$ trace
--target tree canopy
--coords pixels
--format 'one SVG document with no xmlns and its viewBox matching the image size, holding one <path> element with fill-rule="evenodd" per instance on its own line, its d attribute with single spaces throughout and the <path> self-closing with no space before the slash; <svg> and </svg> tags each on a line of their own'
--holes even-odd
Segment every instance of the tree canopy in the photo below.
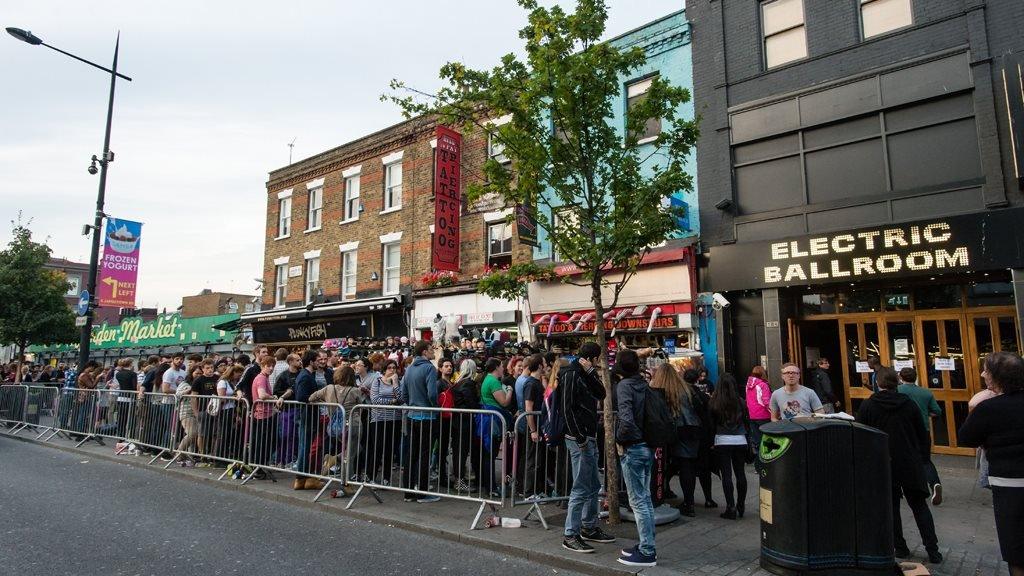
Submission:
<svg viewBox="0 0 1024 576">
<path fill-rule="evenodd" d="M 536 0 L 517 0 L 528 13 L 528 23 L 518 34 L 525 44 L 525 60 L 508 53 L 491 70 L 475 70 L 455 61 L 440 68 L 442 86 L 436 93 L 415 89 L 395 79 L 389 99 L 399 105 L 407 117 L 427 115 L 466 132 L 481 131 L 489 134 L 491 151 L 480 179 L 466 186 L 470 201 L 488 194 L 531 209 L 559 261 L 573 263 L 577 271 L 561 281 L 591 288 L 598 344 L 606 349 L 603 313 L 614 307 L 644 255 L 676 233 L 681 212 L 670 200 L 672 196 L 693 190 L 693 179 L 683 166 L 699 135 L 696 120 L 682 117 L 678 110 L 691 98 L 688 90 L 653 74 L 645 94 L 627 100 L 623 82 L 636 76 L 646 63 L 646 52 L 639 45 L 625 50 L 602 40 L 609 10 L 603 0 L 578 0 L 574 12 L 566 12 L 560 6 L 540 7 Z M 478 290 L 498 298 L 524 294 L 526 282 L 539 278 L 536 267 L 527 267 L 525 275 L 513 267 L 479 282 Z M 607 369 L 601 373 L 608 393 L 605 408 L 606 429 L 612 429 L 611 385 Z M 617 491 L 609 491 L 610 521 L 618 520 Z M 610 461 L 615 459 L 614 435 L 607 435 L 605 449 Z M 608 466 L 608 485 L 618 485 L 617 466 Z M 652 122 L 660 130 L 656 136 L 643 138 Z"/>
<path fill-rule="evenodd" d="M 0 343 L 17 345 L 19 354 L 19 363 L 28 344 L 54 344 L 75 342 L 76 338 L 73 315 L 63 297 L 71 285 L 62 272 L 44 267 L 51 257 L 51 250 L 46 244 L 34 242 L 29 228 L 19 223 L 13 226 L 12 238 L 6 249 L 0 252 Z"/>
</svg>

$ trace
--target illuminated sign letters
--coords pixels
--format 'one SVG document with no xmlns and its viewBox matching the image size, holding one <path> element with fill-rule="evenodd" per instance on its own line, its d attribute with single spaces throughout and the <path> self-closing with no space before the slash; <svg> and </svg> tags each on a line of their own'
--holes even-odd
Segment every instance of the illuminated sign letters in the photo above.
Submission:
<svg viewBox="0 0 1024 576">
<path fill-rule="evenodd" d="M 755 288 L 821 284 L 880 278 L 1019 267 L 1024 265 L 1024 235 L 1017 231 L 1024 219 L 1024 209 L 1016 208 L 954 216 L 926 221 L 764 242 L 737 244 L 712 248 L 709 260 L 710 288 L 717 291 Z"/>
</svg>

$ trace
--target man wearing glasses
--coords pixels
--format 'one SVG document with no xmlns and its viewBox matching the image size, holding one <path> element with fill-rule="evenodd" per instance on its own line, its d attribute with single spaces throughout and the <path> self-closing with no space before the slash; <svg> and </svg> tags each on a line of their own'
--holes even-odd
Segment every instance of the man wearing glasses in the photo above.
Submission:
<svg viewBox="0 0 1024 576">
<path fill-rule="evenodd" d="M 782 366 L 783 387 L 774 391 L 770 399 L 770 406 L 772 421 L 794 418 L 798 416 L 807 416 L 813 413 L 823 413 L 823 407 L 818 395 L 812 390 L 800 385 L 801 370 L 796 364 L 787 363 Z"/>
</svg>

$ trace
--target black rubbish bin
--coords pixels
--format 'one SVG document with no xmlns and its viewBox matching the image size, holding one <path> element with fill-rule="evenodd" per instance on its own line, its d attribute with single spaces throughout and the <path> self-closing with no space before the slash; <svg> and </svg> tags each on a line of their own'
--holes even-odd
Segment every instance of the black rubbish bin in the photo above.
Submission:
<svg viewBox="0 0 1024 576">
<path fill-rule="evenodd" d="M 894 558 L 890 469 L 887 436 L 878 430 L 849 421 L 818 418 L 797 418 L 763 425 L 758 457 L 760 464 L 761 566 L 770 572 L 781 575 L 827 574 L 833 576 L 876 574 L 901 574 Z"/>
</svg>

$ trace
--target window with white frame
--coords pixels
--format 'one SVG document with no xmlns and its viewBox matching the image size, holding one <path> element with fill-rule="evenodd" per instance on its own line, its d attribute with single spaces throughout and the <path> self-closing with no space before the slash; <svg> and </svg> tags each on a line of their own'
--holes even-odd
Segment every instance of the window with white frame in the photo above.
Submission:
<svg viewBox="0 0 1024 576">
<path fill-rule="evenodd" d="M 275 294 L 274 302 L 276 307 L 281 307 L 285 306 L 287 295 L 288 267 L 287 263 L 275 265 Z"/>
<path fill-rule="evenodd" d="M 863 38 L 865 39 L 911 25 L 913 24 L 913 12 L 911 0 L 860 0 L 862 33 Z"/>
<path fill-rule="evenodd" d="M 314 257 L 305 259 L 305 288 L 304 301 L 307 305 L 312 302 L 316 296 L 319 285 L 320 265 L 320 257 Z"/>
<path fill-rule="evenodd" d="M 762 28 L 764 39 L 765 67 L 770 68 L 807 57 L 807 47 L 803 5 L 803 0 L 767 0 L 761 3 Z"/>
<path fill-rule="evenodd" d="M 360 177 L 358 174 L 345 179 L 344 208 L 343 221 L 358 220 L 359 212 L 360 184 Z"/>
<path fill-rule="evenodd" d="M 506 266 L 511 264 L 512 248 L 512 227 L 506 222 L 500 222 L 487 225 L 488 238 L 487 251 L 487 265 L 492 268 Z"/>
<path fill-rule="evenodd" d="M 495 134 L 489 132 L 488 137 L 488 156 L 498 162 L 504 164 L 510 161 L 504 153 L 505 145 L 498 140 Z"/>
<path fill-rule="evenodd" d="M 402 203 L 402 161 L 398 161 L 385 165 L 385 181 L 384 204 L 384 210 L 389 210 L 401 208 Z"/>
<path fill-rule="evenodd" d="M 400 289 L 400 242 L 391 242 L 383 245 L 383 295 L 389 295 L 398 294 Z"/>
<path fill-rule="evenodd" d="M 321 229 L 323 206 L 323 186 L 318 186 L 308 190 L 308 204 L 307 231 Z"/>
<path fill-rule="evenodd" d="M 645 100 L 653 82 L 653 78 L 648 78 L 627 85 L 627 115 L 638 104 Z M 643 143 L 653 141 L 661 132 L 661 118 L 653 117 L 655 118 L 647 118 L 641 131 L 636 136 L 638 143 Z"/>
<path fill-rule="evenodd" d="M 342 296 L 344 300 L 355 299 L 357 292 L 357 250 L 351 250 L 342 253 Z"/>
<path fill-rule="evenodd" d="M 290 235 L 291 227 L 291 198 L 289 197 L 279 199 L 279 211 L 278 230 L 277 237 L 280 238 L 286 237 Z"/>
</svg>

